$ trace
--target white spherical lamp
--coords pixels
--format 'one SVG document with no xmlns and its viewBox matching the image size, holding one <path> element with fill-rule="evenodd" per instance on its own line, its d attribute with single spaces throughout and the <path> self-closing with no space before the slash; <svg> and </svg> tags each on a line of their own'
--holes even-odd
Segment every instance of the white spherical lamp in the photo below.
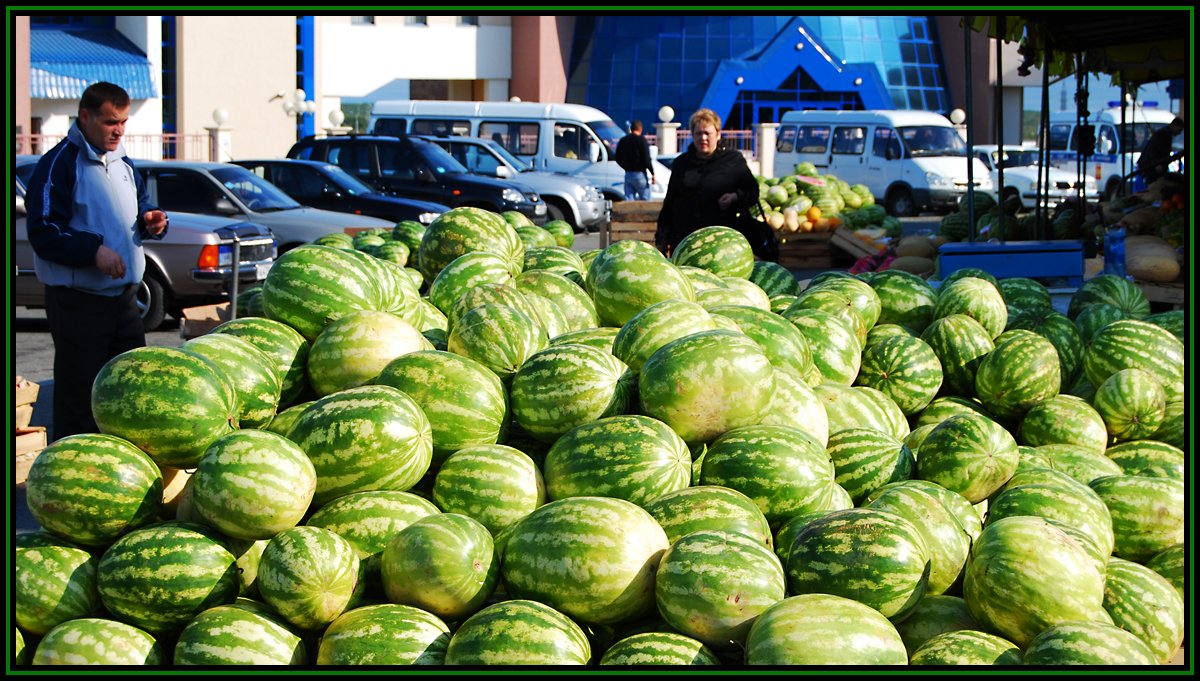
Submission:
<svg viewBox="0 0 1200 681">
<path fill-rule="evenodd" d="M 339 108 L 329 112 L 328 119 L 333 128 L 337 128 L 341 126 L 345 119 L 343 111 Z"/>
<path fill-rule="evenodd" d="M 965 122 L 966 114 L 962 109 L 956 108 L 949 113 L 949 118 L 952 123 L 959 126 Z"/>
<path fill-rule="evenodd" d="M 222 127 L 229 120 L 229 114 L 227 110 L 223 108 L 217 108 L 212 113 L 212 117 L 217 127 Z"/>
<path fill-rule="evenodd" d="M 661 122 L 666 123 L 671 121 L 675 115 L 673 108 L 669 106 L 662 106 L 658 111 L 658 117 Z"/>
</svg>

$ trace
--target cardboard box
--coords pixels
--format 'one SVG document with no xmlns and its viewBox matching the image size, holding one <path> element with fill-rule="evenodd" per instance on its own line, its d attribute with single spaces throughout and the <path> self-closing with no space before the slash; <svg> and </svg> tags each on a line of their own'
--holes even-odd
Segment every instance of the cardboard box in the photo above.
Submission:
<svg viewBox="0 0 1200 681">
<path fill-rule="evenodd" d="M 873 256 L 887 249 L 887 245 L 861 236 L 857 236 L 854 231 L 843 226 L 833 232 L 831 243 L 852 256 L 857 260 L 864 257 Z"/>
<path fill-rule="evenodd" d="M 180 336 L 184 339 L 191 339 L 207 333 L 224 322 L 229 320 L 231 315 L 231 306 L 229 302 L 218 304 L 186 308 L 182 310 L 183 316 L 180 325 Z"/>
<path fill-rule="evenodd" d="M 17 429 L 15 437 L 15 462 L 14 466 L 15 484 L 20 485 L 26 481 L 32 463 L 47 445 L 46 430 L 43 426 L 23 429 Z"/>
<path fill-rule="evenodd" d="M 36 403 L 40 388 L 39 384 L 35 382 L 29 381 L 21 376 L 17 376 L 15 382 L 15 406 L 30 405 Z"/>
<path fill-rule="evenodd" d="M 18 405 L 15 409 L 15 420 L 14 427 L 19 430 L 27 428 L 30 424 L 33 412 L 33 404 Z"/>
</svg>

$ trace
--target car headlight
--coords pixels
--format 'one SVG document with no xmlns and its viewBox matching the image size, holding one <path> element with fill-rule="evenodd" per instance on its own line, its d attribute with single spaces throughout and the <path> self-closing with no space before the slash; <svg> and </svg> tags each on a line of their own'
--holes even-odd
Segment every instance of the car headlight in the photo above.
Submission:
<svg viewBox="0 0 1200 681">
<path fill-rule="evenodd" d="M 940 187 L 944 188 L 953 187 L 954 183 L 952 179 L 933 172 L 926 172 L 926 181 L 930 187 Z"/>
<path fill-rule="evenodd" d="M 1095 178 L 1091 176 L 1087 176 L 1085 179 L 1085 192 L 1090 193 L 1098 191 L 1098 186 Z"/>
<path fill-rule="evenodd" d="M 513 188 L 505 188 L 502 193 L 502 199 L 509 203 L 521 203 L 524 199 L 523 193 Z"/>
<path fill-rule="evenodd" d="M 992 190 L 994 186 L 993 182 L 991 178 L 987 176 L 980 177 L 976 175 L 976 177 L 980 178 L 975 181 L 978 183 L 977 188 L 981 190 Z"/>
</svg>

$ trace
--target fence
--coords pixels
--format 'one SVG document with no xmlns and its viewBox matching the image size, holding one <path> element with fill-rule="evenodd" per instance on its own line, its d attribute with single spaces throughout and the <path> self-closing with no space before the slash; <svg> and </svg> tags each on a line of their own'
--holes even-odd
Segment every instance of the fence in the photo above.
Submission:
<svg viewBox="0 0 1200 681">
<path fill-rule="evenodd" d="M 127 154 L 134 159 L 157 160 L 216 160 L 218 155 L 215 139 L 208 134 L 164 134 L 127 134 L 121 139 Z M 64 135 L 25 134 L 15 136 L 15 148 L 17 154 L 41 154 L 47 152 L 63 139 Z"/>
</svg>

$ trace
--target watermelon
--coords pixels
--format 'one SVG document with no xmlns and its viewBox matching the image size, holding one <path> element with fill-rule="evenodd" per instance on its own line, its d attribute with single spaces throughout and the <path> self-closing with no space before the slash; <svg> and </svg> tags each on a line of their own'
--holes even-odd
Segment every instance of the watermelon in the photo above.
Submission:
<svg viewBox="0 0 1200 681">
<path fill-rule="evenodd" d="M 942 394 L 970 397 L 975 396 L 975 376 L 981 359 L 994 350 L 994 344 L 989 332 L 973 318 L 966 315 L 951 315 L 934 319 L 920 336 L 934 351 L 942 366 L 944 379 Z"/>
<path fill-rule="evenodd" d="M 806 338 L 797 327 L 780 315 L 769 311 L 747 306 L 716 306 L 709 309 L 712 314 L 726 317 L 732 320 L 742 332 L 760 345 L 773 365 L 777 367 L 787 367 L 804 375 L 814 370 L 812 351 Z"/>
<path fill-rule="evenodd" d="M 855 386 L 851 387 L 830 383 L 823 383 L 814 387 L 814 392 L 824 405 L 827 415 L 829 432 L 831 436 L 846 428 L 865 427 L 884 432 L 898 439 L 904 439 L 909 433 L 909 425 L 898 405 L 883 393 L 867 386 Z"/>
<path fill-rule="evenodd" d="M 838 292 L 844 296 L 850 303 L 851 308 L 857 311 L 861 316 L 867 329 L 874 327 L 882 315 L 882 301 L 878 293 L 870 284 L 855 276 L 834 277 L 811 286 L 799 296 L 802 300 L 805 294 L 817 290 Z"/>
<path fill-rule="evenodd" d="M 456 621 L 463 619 L 480 609 L 496 587 L 500 570 L 491 535 L 481 523 L 467 516 L 453 513 L 442 513 L 428 516 L 413 523 L 396 534 L 389 542 L 382 555 L 381 564 L 382 583 L 389 602 L 420 608 L 441 618 Z"/>
<path fill-rule="evenodd" d="M 1106 303 L 1093 303 L 1082 309 L 1074 321 L 1083 345 L 1089 345 L 1099 331 L 1109 324 L 1116 321 L 1130 318 L 1124 311 L 1114 305 Z"/>
<path fill-rule="evenodd" d="M 787 295 L 797 295 L 800 291 L 799 282 L 791 271 L 775 262 L 765 261 L 755 261 L 748 279 L 759 286 L 770 296 Z"/>
<path fill-rule="evenodd" d="M 1100 331 L 1084 353 L 1084 372 L 1092 385 L 1099 386 L 1111 375 L 1123 369 L 1135 368 L 1145 370 L 1159 380 L 1165 392 L 1168 401 L 1176 401 L 1184 396 L 1184 368 L 1186 364 L 1183 344 L 1169 332 L 1150 323 L 1133 320 L 1122 320 L 1110 324 Z"/>
<path fill-rule="evenodd" d="M 859 372 L 861 364 L 862 344 L 854 328 L 841 317 L 824 310 L 803 307 L 798 300 L 781 314 L 798 328 L 808 342 L 813 354 L 813 361 L 824 381 L 844 385 L 852 385 Z"/>
<path fill-rule="evenodd" d="M 509 594 L 516 598 L 538 600 L 582 622 L 600 624 L 629 621 L 654 610 L 654 574 L 662 554 L 669 546 L 665 533 L 651 515 L 636 505 L 620 499 L 590 496 L 565 498 L 542 506 L 514 525 L 503 550 L 502 575 Z"/>
<path fill-rule="evenodd" d="M 1187 467 L 1185 454 L 1182 450 L 1169 444 L 1151 440 L 1139 440 L 1117 444 L 1105 450 L 1105 455 L 1118 464 L 1124 474 L 1170 478 L 1178 480 L 1185 480 Z"/>
<path fill-rule="evenodd" d="M 1183 310 L 1176 309 L 1150 315 L 1144 318 L 1144 321 L 1160 326 L 1168 330 L 1182 342 L 1186 342 L 1186 320 Z"/>
<path fill-rule="evenodd" d="M 721 276 L 708 270 L 693 266 L 684 265 L 677 268 L 689 279 L 697 296 L 703 292 L 714 289 L 728 289 L 726 282 Z"/>
<path fill-rule="evenodd" d="M 490 252 L 474 251 L 462 255 L 456 258 L 439 271 L 433 279 L 429 289 L 429 299 L 432 304 L 448 316 L 453 305 L 466 291 L 486 283 L 501 284 L 511 284 L 514 280 L 514 275 L 510 268 L 510 263 L 500 256 Z"/>
<path fill-rule="evenodd" d="M 1007 308 L 999 291 L 995 286 L 986 280 L 971 276 L 967 276 L 951 281 L 944 281 L 939 291 L 938 301 L 933 310 L 933 318 L 938 319 L 957 314 L 969 316 L 979 322 L 993 339 L 1000 335 L 1007 325 Z"/>
<path fill-rule="evenodd" d="M 97 567 L 97 588 L 104 605 L 115 617 L 156 635 L 173 632 L 181 628 L 195 616 L 213 606 L 231 603 L 238 597 L 239 584 L 235 557 L 221 540 L 205 526 L 187 523 L 166 523 L 136 530 L 120 538 L 105 551 Z"/>
<path fill-rule="evenodd" d="M 746 495 L 731 488 L 715 485 L 703 485 L 684 488 L 664 494 L 642 506 L 656 519 L 667 535 L 669 543 L 673 544 L 686 535 L 703 530 L 734 532 L 745 535 L 768 547 L 772 546 L 772 534 L 768 521 L 756 503 Z"/>
<path fill-rule="evenodd" d="M 1024 277 L 1009 277 L 998 280 L 998 288 L 1008 307 L 1023 310 L 1041 308 L 1053 308 L 1052 300 L 1048 289 L 1038 281 Z"/>
<path fill-rule="evenodd" d="M 552 346 L 533 355 L 513 375 L 510 388 L 512 418 L 531 436 L 551 443 L 578 426 L 610 416 L 627 412 L 632 404 L 636 380 L 626 363 L 611 354 L 588 346 L 566 344 Z"/>
<path fill-rule="evenodd" d="M 563 276 L 551 271 L 534 271 L 523 272 L 515 281 L 515 286 L 530 301 L 541 298 L 556 305 L 566 319 L 568 332 L 594 328 L 599 326 L 599 319 L 593 302 L 581 286 Z"/>
<path fill-rule="evenodd" d="M 294 328 L 310 342 L 314 341 L 327 323 L 349 312 L 381 308 L 382 296 L 374 271 L 367 270 L 353 252 L 322 245 L 306 244 L 288 251 L 275 260 L 263 284 L 263 305 L 266 316 Z"/>
<path fill-rule="evenodd" d="M 102 367 L 93 383 L 91 395 L 92 411 L 100 432 L 128 440 L 148 454 L 156 464 L 177 467 L 194 467 L 212 441 L 239 427 L 237 396 L 228 376 L 212 362 L 197 355 L 170 347 L 140 347 L 117 355 Z"/>
<path fill-rule="evenodd" d="M 306 514 L 316 489 L 317 477 L 313 464 L 304 451 L 284 437 L 267 431 L 238 430 L 215 441 L 203 456 L 190 480 L 193 508 L 205 522 L 230 537 L 245 540 L 269 539 L 279 532 L 295 526 Z"/>
<path fill-rule="evenodd" d="M 42 636 L 61 623 L 73 619 L 92 616 L 99 613 L 100 601 L 96 586 L 96 559 L 83 548 L 44 533 L 17 535 L 12 590 L 15 607 L 15 623 L 22 630 L 34 636 Z"/>
<path fill-rule="evenodd" d="M 514 227 L 523 244 L 526 249 L 532 248 L 557 246 L 558 243 L 554 236 L 541 227 L 528 225 Z"/>
<path fill-rule="evenodd" d="M 941 634 L 955 631 L 970 630 L 977 630 L 981 628 L 971 615 L 965 601 L 959 596 L 927 594 L 910 612 L 904 620 L 896 624 L 896 629 L 901 636 L 910 656 L 927 641 Z"/>
<path fill-rule="evenodd" d="M 31 662 L 34 666 L 49 665 L 95 665 L 128 666 L 136 665 L 159 666 L 166 661 L 161 648 L 153 636 L 142 630 L 124 623 L 99 618 L 82 618 L 64 622 L 53 629 L 42 639 L 32 657 Z"/>
<path fill-rule="evenodd" d="M 989 522 L 1015 516 L 1036 516 L 1046 519 L 1064 531 L 1074 528 L 1073 537 L 1087 539 L 1079 543 L 1103 566 L 1114 547 L 1114 539 L 1111 516 L 1100 497 L 1085 485 L 1066 476 L 1053 476 L 1044 482 L 1027 482 L 1014 477 L 1013 483 L 990 500 L 988 511 Z"/>
<path fill-rule="evenodd" d="M 1100 303 L 1110 304 L 1122 310 L 1127 317 L 1138 319 L 1144 318 L 1150 314 L 1149 301 L 1139 286 L 1123 277 L 1109 274 L 1103 274 L 1089 280 L 1075 292 L 1069 303 L 1067 316 L 1074 320 L 1088 305 Z"/>
<path fill-rule="evenodd" d="M 574 344 L 586 345 L 611 353 L 616 336 L 621 329 L 613 327 L 598 327 L 564 334 L 550 340 L 550 345 Z"/>
<path fill-rule="evenodd" d="M 712 650 L 696 639 L 680 634 L 668 632 L 642 632 L 625 637 L 609 647 L 598 663 L 603 666 L 721 665 L 720 660 Z"/>
<path fill-rule="evenodd" d="M 937 291 L 919 276 L 900 270 L 891 269 L 876 273 L 869 284 L 875 291 L 880 301 L 880 314 L 876 324 L 894 324 L 902 326 L 917 334 L 921 334 L 933 319 L 933 310 L 937 303 Z"/>
<path fill-rule="evenodd" d="M 787 368 L 776 366 L 774 372 L 775 376 L 776 390 L 766 415 L 761 420 L 759 424 L 795 427 L 806 432 L 814 438 L 823 446 L 827 444 L 829 432 L 828 415 L 823 403 L 814 391 L 797 372 Z"/>
<path fill-rule="evenodd" d="M 1184 598 L 1184 589 L 1186 569 L 1186 549 L 1183 543 L 1166 548 L 1145 562 L 1145 566 L 1151 569 L 1168 580 L 1182 599 Z"/>
<path fill-rule="evenodd" d="M 442 665 L 444 661 L 451 634 L 446 624 L 435 615 L 411 606 L 391 604 L 379 604 L 354 609 L 344 613 L 331 623 L 321 637 L 316 659 L 317 665 Z"/>
<path fill-rule="evenodd" d="M 26 503 L 33 518 L 43 528 L 70 541 L 89 546 L 105 546 L 130 531 L 154 521 L 161 507 L 163 495 L 163 478 L 159 469 L 144 452 L 122 438 L 99 434 L 81 434 L 61 438 L 43 450 L 31 464 L 25 484 Z"/>
<path fill-rule="evenodd" d="M 412 254 L 409 246 L 400 241 L 392 240 L 387 240 L 374 249 L 373 254 L 376 257 L 404 268 L 407 265 Z"/>
<path fill-rule="evenodd" d="M 360 562 L 354 547 L 335 533 L 319 527 L 301 526 L 282 531 L 270 540 L 261 557 L 258 574 L 259 589 L 265 603 L 273 608 L 292 625 L 303 630 L 323 629 L 346 610 L 358 584 Z"/>
<path fill-rule="evenodd" d="M 1007 330 L 1020 329 L 1030 330 L 1044 337 L 1054 345 L 1059 357 L 1063 387 L 1074 384 L 1081 373 L 1084 342 L 1077 327 L 1070 319 L 1051 308 L 1040 307 L 1019 313 L 1009 320 Z"/>
<path fill-rule="evenodd" d="M 761 288 L 747 279 L 729 276 L 720 277 L 726 288 L 739 294 L 748 301 L 751 306 L 766 311 L 770 311 L 770 296 Z"/>
<path fill-rule="evenodd" d="M 593 259 L 587 272 L 586 287 L 594 301 L 601 324 L 608 326 L 622 326 L 639 312 L 655 303 L 672 299 L 695 301 L 695 292 L 688 278 L 671 262 L 664 257 L 651 245 L 635 240 L 616 241 Z"/>
<path fill-rule="evenodd" d="M 446 649 L 445 664 L 478 666 L 511 665 L 586 665 L 591 658 L 591 646 L 585 633 L 572 619 L 555 609 L 542 603 L 523 599 L 515 599 L 487 606 L 463 622 L 454 633 Z"/>
<path fill-rule="evenodd" d="M 469 252 L 483 251 L 497 255 L 508 263 L 510 271 L 514 277 L 522 272 L 525 247 L 515 229 L 500 215 L 480 208 L 464 206 L 452 209 L 438 217 L 426 228 L 417 251 L 417 266 L 427 281 L 432 281 L 440 271 L 460 256 Z"/>
<path fill-rule="evenodd" d="M 302 665 L 306 662 L 305 648 L 301 638 L 273 618 L 244 607 L 233 605 L 212 607 L 198 615 L 180 633 L 172 655 L 175 666 L 202 665 Z"/>
<path fill-rule="evenodd" d="M 1186 622 L 1184 601 L 1179 597 L 1172 584 L 1149 567 L 1118 558 L 1113 558 L 1108 562 L 1105 580 L 1104 606 L 1115 625 L 1134 634 L 1149 647 L 1161 665 L 1168 663 L 1179 649 L 1184 639 Z"/>
<path fill-rule="evenodd" d="M 1019 665 L 1023 662 L 1020 649 L 1012 643 L 1000 637 L 979 631 L 961 630 L 939 634 L 929 639 L 911 654 L 910 665 Z"/>
<path fill-rule="evenodd" d="M 823 285 L 809 287 L 798 296 L 792 307 L 785 311 L 784 316 L 790 319 L 792 315 L 791 310 L 820 310 L 831 314 L 845 322 L 853 331 L 861 349 L 865 342 L 870 326 L 867 319 L 861 311 L 855 307 L 854 302 L 846 292 Z"/>
<path fill-rule="evenodd" d="M 676 247 L 671 255 L 671 261 L 680 266 L 693 266 L 710 271 L 722 276 L 748 278 L 753 271 L 754 257 L 751 247 L 745 236 L 738 231 L 729 227 L 719 226 L 711 226 L 699 229 L 686 236 Z"/>
<path fill-rule="evenodd" d="M 890 397 L 907 417 L 923 411 L 936 396 L 943 382 L 943 373 L 940 360 L 929 344 L 918 338 L 906 335 L 898 335 L 868 346 L 863 352 L 860 371 L 854 383 L 877 389 Z"/>
<path fill-rule="evenodd" d="M 311 385 L 319 397 L 372 382 L 389 363 L 397 357 L 428 348 L 428 343 L 417 329 L 396 315 L 379 311 L 360 311 L 345 315 L 328 325 L 312 344 L 308 358 L 308 372 Z"/>
<path fill-rule="evenodd" d="M 391 232 L 390 238 L 408 246 L 411 252 L 415 253 L 419 247 L 424 234 L 427 228 L 419 222 L 412 220 L 405 220 L 396 223 Z"/>
<path fill-rule="evenodd" d="M 459 450 L 446 459 L 436 474 L 432 490 L 432 498 L 439 508 L 448 513 L 459 513 L 470 517 L 481 523 L 494 535 L 524 517 L 546 502 L 546 493 L 542 473 L 530 457 L 515 448 L 496 444 L 467 447 Z"/>
<path fill-rule="evenodd" d="M 307 360 L 310 344 L 299 332 L 283 323 L 262 317 L 232 319 L 221 324 L 211 332 L 233 335 L 248 341 L 270 358 L 281 381 L 279 405 L 289 405 L 295 402 L 307 385 Z"/>
<path fill-rule="evenodd" d="M 549 271 L 560 275 L 583 287 L 583 273 L 587 270 L 580 255 L 566 247 L 554 246 L 548 247 L 525 249 L 523 274 L 533 271 Z"/>
<path fill-rule="evenodd" d="M 1004 339 L 999 339 L 994 349 L 980 360 L 975 374 L 975 392 L 983 405 L 1000 419 L 1017 420 L 1035 405 L 1058 394 L 1061 387 L 1061 371 L 1057 353 L 1050 341 L 1032 332 L 1022 330 L 1009 332 Z"/>
<path fill-rule="evenodd" d="M 525 361 L 548 345 L 545 330 L 531 317 L 518 309 L 507 305 L 493 304 L 484 304 L 469 310 L 453 326 L 447 340 L 447 349 L 452 352 L 475 360 L 492 371 L 503 380 L 509 379 Z"/>
<path fill-rule="evenodd" d="M 785 575 L 779 560 L 769 547 L 743 534 L 713 530 L 700 530 L 680 538 L 663 554 L 655 579 L 655 595 L 659 612 L 666 622 L 680 632 L 715 648 L 741 648 L 756 616 L 785 597 Z"/>
<path fill-rule="evenodd" d="M 708 311 L 697 303 L 680 300 L 667 300 L 652 305 L 639 312 L 623 324 L 613 341 L 612 354 L 625 363 L 634 374 L 639 373 L 646 361 L 657 350 L 672 341 L 694 333 L 712 330 L 716 327 Z"/>
<path fill-rule="evenodd" d="M 1145 370 L 1133 368 L 1117 371 L 1098 385 L 1093 400 L 1093 405 L 1104 421 L 1108 432 L 1115 441 L 1137 440 L 1151 437 L 1161 427 L 1166 415 L 1166 394 L 1156 377 Z"/>
<path fill-rule="evenodd" d="M 906 665 L 908 660 L 904 644 L 892 623 L 878 611 L 864 604 L 836 595 L 810 593 L 785 598 L 758 616 L 747 637 L 745 660 L 748 665 Z"/>
<path fill-rule="evenodd" d="M 552 500 L 600 495 L 620 499 L 642 505 L 664 494 L 688 487 L 691 474 L 691 457 L 686 444 L 667 424 L 650 417 L 639 415 L 623 415 L 603 418 L 577 426 L 556 440 L 547 454 L 542 467 L 548 499 Z"/>
<path fill-rule="evenodd" d="M 1085 400 L 1071 395 L 1059 394 L 1037 403 L 1026 412 L 1019 425 L 1018 438 L 1021 444 L 1036 447 L 1049 444 L 1072 444 L 1100 452 L 1105 450 L 1108 439 L 1107 429 L 1101 415 Z"/>
<path fill-rule="evenodd" d="M 835 482 L 846 490 L 856 504 L 874 491 L 892 482 L 909 479 L 914 471 L 915 463 L 912 453 L 904 443 L 891 435 L 872 428 L 848 428 L 836 432 L 830 436 L 827 447 L 827 453 L 835 468 Z"/>
<path fill-rule="evenodd" d="M 963 267 L 954 271 L 942 279 L 941 286 L 943 289 L 947 286 L 958 280 L 965 278 L 975 278 L 980 279 L 989 283 L 999 292 L 999 281 L 995 276 L 983 269 L 976 267 Z"/>
<path fill-rule="evenodd" d="M 1031 640 L 1025 651 L 1024 664 L 1045 666 L 1052 665 L 1154 665 L 1158 663 L 1152 650 L 1135 635 L 1108 623 L 1092 621 L 1076 621 L 1061 623 L 1048 627 Z"/>
<path fill-rule="evenodd" d="M 1118 557 L 1137 562 L 1146 561 L 1165 549 L 1184 541 L 1187 514 L 1185 499 L 1185 483 L 1180 480 L 1122 475 L 1100 477 L 1090 482 L 1090 486 L 1098 494 L 1110 511 L 1115 540 L 1113 554 Z"/>
<path fill-rule="evenodd" d="M 902 481 L 887 484 L 871 493 L 865 506 L 894 513 L 908 520 L 922 536 L 929 551 L 931 565 L 926 595 L 936 595 L 944 593 L 957 581 L 968 556 L 971 538 L 953 512 L 938 495 L 931 493 L 920 484 L 912 484 Z"/>
<path fill-rule="evenodd" d="M 432 456 L 432 434 L 429 422 L 420 407 L 411 397 L 389 386 L 379 385 L 354 388 L 323 397 L 303 412 L 291 430 L 290 437 L 311 459 L 317 474 L 317 485 L 313 500 L 319 506 L 347 493 L 379 489 L 405 490 L 415 485 L 428 470 Z"/>
<path fill-rule="evenodd" d="M 917 477 L 936 483 L 963 496 L 973 504 L 984 500 L 1008 481 L 1016 470 L 1019 458 L 1017 445 L 1011 434 L 994 421 L 977 414 L 959 414 L 948 418 L 931 431 L 922 444 L 917 461 Z"/>
</svg>

